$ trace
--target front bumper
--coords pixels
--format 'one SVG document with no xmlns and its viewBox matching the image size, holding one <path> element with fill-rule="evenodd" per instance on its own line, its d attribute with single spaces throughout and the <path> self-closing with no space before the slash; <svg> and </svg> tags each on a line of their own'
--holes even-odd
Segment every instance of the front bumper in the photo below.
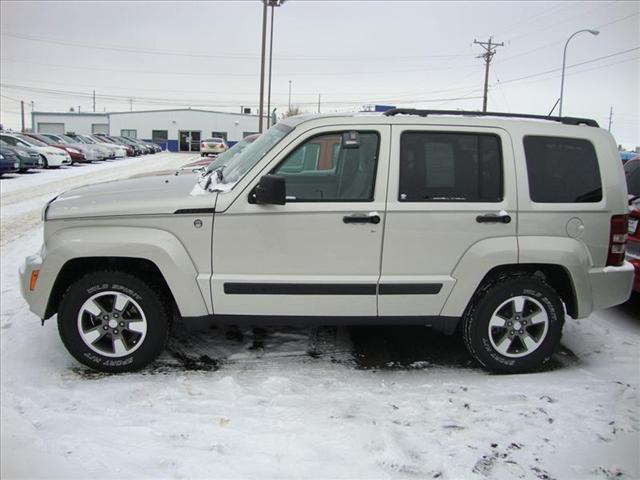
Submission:
<svg viewBox="0 0 640 480">
<path fill-rule="evenodd" d="M 33 255 L 26 257 L 19 269 L 19 273 L 20 291 L 22 296 L 28 305 L 30 310 L 41 318 L 44 318 L 46 309 L 46 303 L 48 300 L 48 292 L 44 292 L 43 288 L 46 279 L 42 277 L 42 270 L 44 245 L 39 252 Z M 33 270 L 38 270 L 40 274 L 36 283 L 34 290 L 29 289 Z"/>
</svg>

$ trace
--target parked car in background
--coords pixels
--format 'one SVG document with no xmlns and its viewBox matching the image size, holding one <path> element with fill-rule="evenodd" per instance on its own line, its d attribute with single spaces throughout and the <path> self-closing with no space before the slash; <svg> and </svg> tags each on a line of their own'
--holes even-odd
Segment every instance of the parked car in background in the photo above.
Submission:
<svg viewBox="0 0 640 480">
<path fill-rule="evenodd" d="M 17 156 L 20 163 L 18 172 L 23 173 L 27 171 L 31 168 L 42 168 L 42 160 L 38 152 L 31 148 L 20 146 L 11 146 L 3 140 L 0 139 L 0 146 L 1 146 L 14 152 Z"/>
<path fill-rule="evenodd" d="M 105 134 L 96 134 L 95 136 L 99 137 L 105 141 L 110 143 L 127 147 L 128 155 L 131 156 L 137 156 L 141 155 L 142 151 L 140 147 L 134 144 L 125 141 L 117 137 L 113 136 L 109 136 Z"/>
<path fill-rule="evenodd" d="M 625 151 L 619 151 L 620 158 L 623 163 L 625 163 L 639 155 L 635 152 Z"/>
<path fill-rule="evenodd" d="M 72 163 L 83 163 L 88 162 L 85 152 L 80 149 L 70 145 L 64 143 L 54 138 L 50 138 L 49 135 L 42 134 L 36 133 L 26 133 L 23 135 L 33 138 L 53 147 L 59 148 L 66 151 L 70 156 L 72 160 Z"/>
<path fill-rule="evenodd" d="M 214 137 L 202 140 L 200 146 L 201 156 L 216 155 L 220 154 L 228 150 L 228 146 L 223 138 Z"/>
<path fill-rule="evenodd" d="M 98 144 L 98 142 L 90 141 L 85 137 L 81 135 L 75 134 L 68 134 L 64 136 L 71 138 L 76 143 L 90 147 L 98 150 L 101 154 L 104 160 L 114 159 L 117 158 L 116 150 L 115 146 L 112 148 L 105 145 Z M 126 156 L 126 151 L 123 150 L 121 156 Z"/>
<path fill-rule="evenodd" d="M 46 143 L 36 139 L 19 133 L 10 132 L 1 132 L 0 139 L 12 146 L 21 146 L 31 148 L 38 152 L 43 162 L 43 168 L 57 168 L 61 166 L 72 164 L 71 156 L 63 149 L 51 146 Z"/>
<path fill-rule="evenodd" d="M 0 176 L 7 173 L 13 173 L 18 172 L 20 166 L 20 162 L 16 153 L 10 148 L 0 146 Z"/>
<path fill-rule="evenodd" d="M 133 156 L 133 151 L 130 147 L 106 141 L 106 140 L 98 136 L 94 135 L 77 135 L 86 142 L 90 144 L 95 144 L 109 149 L 114 152 L 116 158 L 124 158 L 128 156 Z"/>
<path fill-rule="evenodd" d="M 107 159 L 109 156 L 110 152 L 98 146 L 88 145 L 78 141 L 72 137 L 66 135 L 56 134 L 44 134 L 53 140 L 59 142 L 66 147 L 79 149 L 84 154 L 88 161 L 101 161 Z"/>
<path fill-rule="evenodd" d="M 261 136 L 259 134 L 254 134 L 246 137 L 242 140 L 234 145 L 226 151 L 219 155 L 213 160 L 207 157 L 181 166 L 181 170 L 186 170 L 203 169 L 204 173 L 209 173 L 214 170 L 224 166 L 235 156 L 239 154 L 248 146 Z"/>
<path fill-rule="evenodd" d="M 159 145 L 153 142 L 147 140 L 143 140 L 143 142 L 149 145 L 154 149 L 154 153 L 158 153 L 162 152 L 162 147 Z"/>
<path fill-rule="evenodd" d="M 121 138 L 126 142 L 132 143 L 140 147 L 143 154 L 151 154 L 155 153 L 155 149 L 143 141 L 134 138 L 123 136 L 119 138 Z"/>
<path fill-rule="evenodd" d="M 634 266 L 635 270 L 634 291 L 640 292 L 640 156 L 636 155 L 635 157 L 626 162 L 624 167 L 630 201 L 630 209 L 628 229 L 627 260 L 631 262 Z"/>
</svg>

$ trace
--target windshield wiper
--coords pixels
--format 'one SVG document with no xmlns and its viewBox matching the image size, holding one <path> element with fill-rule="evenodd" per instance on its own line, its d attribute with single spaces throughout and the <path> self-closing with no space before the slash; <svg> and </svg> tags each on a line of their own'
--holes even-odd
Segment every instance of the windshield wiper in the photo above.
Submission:
<svg viewBox="0 0 640 480">
<path fill-rule="evenodd" d="M 224 177 L 223 176 L 223 171 L 226 167 L 226 165 L 222 165 L 217 169 L 215 171 L 217 178 L 217 183 L 221 183 Z"/>
</svg>

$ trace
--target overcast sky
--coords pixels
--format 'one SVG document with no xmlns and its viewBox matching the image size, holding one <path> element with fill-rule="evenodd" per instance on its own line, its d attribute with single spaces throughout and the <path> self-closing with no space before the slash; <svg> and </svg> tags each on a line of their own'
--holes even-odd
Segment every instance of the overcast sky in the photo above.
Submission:
<svg viewBox="0 0 640 480">
<path fill-rule="evenodd" d="M 599 29 L 601 35 L 579 34 L 569 43 L 563 114 L 591 117 L 607 128 L 610 107 L 613 107 L 612 131 L 618 142 L 630 148 L 640 145 L 640 3 L 620 1 L 600 2 L 352 2 L 291 0 L 275 10 L 272 103 L 280 113 L 287 109 L 290 80 L 293 104 L 314 113 L 321 93 L 321 112 L 358 110 L 366 103 L 441 109 L 481 109 L 484 69 L 481 46 L 472 44 L 474 39 L 485 41 L 491 36 L 505 46 L 497 48 L 490 74 L 489 110 L 548 114 L 559 95 L 563 45 L 572 32 L 585 28 Z M 20 100 L 24 100 L 30 113 L 32 100 L 37 111 L 67 111 L 72 107 L 92 111 L 91 91 L 96 90 L 98 111 L 114 111 L 189 107 L 240 112 L 240 107 L 258 105 L 262 8 L 260 1 L 210 2 L 16 2 L 1 0 L 1 74 L 0 121 L 5 127 L 20 128 Z"/>
</svg>

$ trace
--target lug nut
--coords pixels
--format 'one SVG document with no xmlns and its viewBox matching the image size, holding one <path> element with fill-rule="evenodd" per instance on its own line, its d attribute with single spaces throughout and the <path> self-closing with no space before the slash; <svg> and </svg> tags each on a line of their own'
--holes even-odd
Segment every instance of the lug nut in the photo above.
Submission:
<svg viewBox="0 0 640 480">
<path fill-rule="evenodd" d="M 522 331 L 521 329 L 518 333 L 521 335 L 524 333 L 523 329 Z"/>
<path fill-rule="evenodd" d="M 507 322 L 507 326 L 511 327 L 512 326 L 512 322 L 508 321 L 510 322 Z"/>
<path fill-rule="evenodd" d="M 104 330 L 108 330 L 108 326 L 106 324 L 103 328 Z"/>
<path fill-rule="evenodd" d="M 124 327 L 125 326 L 124 322 L 120 322 L 119 325 L 120 327 Z"/>
<path fill-rule="evenodd" d="M 118 330 L 116 329 L 114 329 L 113 332 L 114 334 L 118 334 Z"/>
<path fill-rule="evenodd" d="M 109 320 L 109 316 L 108 315 L 104 315 L 103 318 L 104 321 Z"/>
<path fill-rule="evenodd" d="M 119 315 L 116 313 L 113 314 L 114 318 L 119 318 Z"/>
</svg>

